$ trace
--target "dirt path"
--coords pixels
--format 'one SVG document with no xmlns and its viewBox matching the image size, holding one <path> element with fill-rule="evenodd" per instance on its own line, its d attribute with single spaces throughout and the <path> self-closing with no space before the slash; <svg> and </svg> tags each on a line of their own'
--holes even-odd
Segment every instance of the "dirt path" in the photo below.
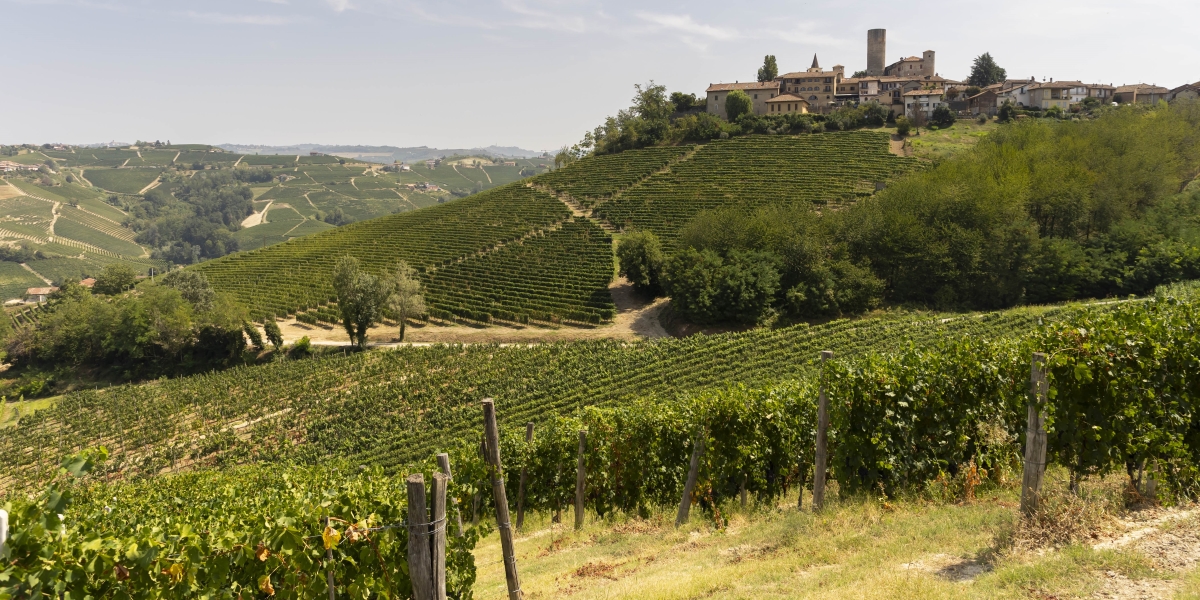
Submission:
<svg viewBox="0 0 1200 600">
<path fill-rule="evenodd" d="M 395 189 L 391 190 L 395 193 L 403 200 L 413 207 L 414 210 L 420 208 L 408 198 Z"/>
<path fill-rule="evenodd" d="M 489 185 L 494 183 L 493 182 L 490 177 L 486 170 L 482 164 L 481 163 L 479 167 L 481 171 L 483 171 L 488 180 Z"/>
<path fill-rule="evenodd" d="M 310 192 L 306 192 L 303 197 L 304 197 L 306 201 L 310 204 L 310 206 L 316 210 L 320 210 L 312 201 L 309 196 Z"/>
<path fill-rule="evenodd" d="M 352 177 L 350 180 L 351 185 L 355 189 L 359 191 L 361 191 L 357 186 L 355 182 L 356 177 Z"/>
<path fill-rule="evenodd" d="M 80 180 L 87 184 L 88 187 L 95 187 L 93 183 L 84 176 L 85 170 L 84 168 L 78 168 L 78 176 Z"/>
<path fill-rule="evenodd" d="M 273 204 L 273 200 L 269 200 L 267 204 L 261 212 L 257 212 L 248 216 L 242 221 L 241 226 L 243 228 L 249 228 L 261 224 L 265 222 L 266 214 Z"/>
<path fill-rule="evenodd" d="M 1104 580 L 1096 597 L 1118 600 L 1130 600 L 1148 598 L 1171 598 L 1181 587 L 1177 575 L 1195 568 L 1200 562 L 1200 509 L 1193 506 L 1184 508 L 1156 508 L 1138 511 L 1128 519 L 1118 521 L 1125 531 L 1117 532 L 1117 536 L 1092 545 L 1096 550 L 1115 549 L 1128 549 L 1145 556 L 1155 570 L 1177 576 L 1168 578 L 1154 577 L 1132 579 L 1112 571 L 1097 573 Z"/>
<path fill-rule="evenodd" d="M 636 294 L 626 279 L 620 278 L 609 287 L 618 311 L 613 323 L 596 327 L 546 326 L 476 326 L 457 324 L 410 324 L 406 331 L 405 345 L 425 345 L 435 343 L 482 343 L 531 344 L 577 340 L 600 339 L 636 340 L 670 337 L 657 318 L 667 303 L 667 299 L 649 301 Z M 314 326 L 297 322 L 294 318 L 279 322 L 285 341 L 291 343 L 303 336 L 308 336 L 313 343 L 321 345 L 349 345 L 346 334 L 340 326 L 324 324 Z M 368 343 L 377 347 L 395 346 L 399 328 L 395 326 L 380 326 L 368 330 Z"/>
<path fill-rule="evenodd" d="M 155 188 L 161 183 L 161 178 L 156 178 L 156 179 L 139 191 L 139 195 L 142 195 Z"/>
<path fill-rule="evenodd" d="M 48 286 L 52 286 L 53 282 L 41 274 L 34 270 L 25 263 L 19 263 L 23 268 L 39 278 Z"/>
<path fill-rule="evenodd" d="M 125 159 L 127 160 L 123 162 L 125 163 L 122 163 L 121 167 L 126 167 L 131 159 Z"/>
<path fill-rule="evenodd" d="M 54 227 L 59 216 L 59 211 L 60 203 L 54 201 L 52 208 L 52 219 L 48 226 L 48 234 L 51 236 L 55 236 Z"/>
<path fill-rule="evenodd" d="M 911 150 L 907 146 L 905 139 L 898 135 L 892 135 L 889 145 L 889 150 L 892 154 L 903 157 L 911 157 Z"/>
<path fill-rule="evenodd" d="M 234 168 L 238 167 L 244 158 L 245 156 L 243 155 L 239 157 L 238 162 L 237 160 L 233 166 L 233 168 Z"/>
<path fill-rule="evenodd" d="M 177 153 L 171 162 L 174 163 L 176 162 L 181 155 L 181 151 L 177 151 Z"/>
</svg>

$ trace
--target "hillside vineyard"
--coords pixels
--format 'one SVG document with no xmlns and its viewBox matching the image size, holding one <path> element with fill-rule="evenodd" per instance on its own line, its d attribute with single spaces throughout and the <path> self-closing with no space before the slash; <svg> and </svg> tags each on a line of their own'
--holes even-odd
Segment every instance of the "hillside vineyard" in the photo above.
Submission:
<svg viewBox="0 0 1200 600">
<path fill-rule="evenodd" d="M 292 459 L 315 463 L 338 457 L 395 470 L 454 442 L 478 434 L 478 400 L 495 396 L 506 426 L 570 414 L 584 407 L 609 405 L 638 397 L 670 398 L 720 385 L 769 382 L 799 376 L 810 370 L 820 350 L 830 349 L 843 357 L 889 350 L 906 343 L 921 344 L 949 336 L 977 335 L 990 340 L 1026 334 L 1043 321 L 1064 313 L 1060 308 L 1025 308 L 948 320 L 916 318 L 837 321 L 824 325 L 633 343 L 601 341 L 519 347 L 486 345 L 410 348 L 250 367 L 147 384 L 68 393 L 53 407 L 22 418 L 21 425 L 0 438 L 0 492 L 25 488 L 54 473 L 60 456 L 102 443 L 112 450 L 109 467 L 126 475 L 151 474 L 195 466 Z"/>
<path fill-rule="evenodd" d="M 358 223 L 275 246 L 218 259 L 197 266 L 218 290 L 234 294 L 256 320 L 314 311 L 334 300 L 329 276 L 336 258 L 348 253 L 360 259 L 367 269 L 378 274 L 402 259 L 420 270 L 429 287 L 428 301 L 433 317 L 518 323 L 534 321 L 594 324 L 612 320 L 614 309 L 606 289 L 614 268 L 610 240 L 597 225 L 618 231 L 643 228 L 655 232 L 669 245 L 688 220 L 702 211 L 733 203 L 749 206 L 777 203 L 829 207 L 872 195 L 879 186 L 916 168 L 918 162 L 890 154 L 887 133 L 855 131 L 796 136 L 752 136 L 694 146 L 653 148 L 585 158 L 559 170 L 422 210 Z M 595 207 L 592 221 L 569 223 L 572 212 L 556 195 L 585 207 Z"/>
</svg>

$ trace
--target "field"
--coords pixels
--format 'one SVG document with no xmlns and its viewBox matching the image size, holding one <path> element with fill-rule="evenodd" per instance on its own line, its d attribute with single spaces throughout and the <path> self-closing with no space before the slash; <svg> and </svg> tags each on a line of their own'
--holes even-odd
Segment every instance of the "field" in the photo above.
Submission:
<svg viewBox="0 0 1200 600">
<path fill-rule="evenodd" d="M 113 464 L 129 473 L 155 473 L 167 467 L 292 458 L 316 463 L 335 457 L 394 469 L 427 457 L 437 448 L 470 435 L 478 426 L 478 400 L 494 396 L 505 424 L 544 420 L 592 406 L 611 406 L 636 397 L 670 398 L 717 386 L 773 381 L 809 373 L 820 350 L 830 349 L 842 357 L 970 334 L 987 340 L 1027 334 L 1038 322 L 1064 313 L 1060 308 L 1027 308 L 947 319 L 916 315 L 833 322 L 823 325 L 631 343 L 604 341 L 506 347 L 487 345 L 410 348 L 240 368 L 206 375 L 66 394 L 54 408 L 39 413 L 17 432 L 0 439 L 0 490 L 41 476 L 66 451 L 104 441 L 114 453 Z M 234 423 L 254 423 L 237 437 L 223 432 Z"/>
<path fill-rule="evenodd" d="M 110 191 L 128 194 L 137 194 L 144 188 L 158 178 L 160 171 L 156 169 L 148 169 L 138 168 L 136 169 L 88 169 L 84 171 L 84 177 L 97 187 Z"/>
<path fill-rule="evenodd" d="M 27 289 L 33 287 L 45 287 L 44 282 L 35 275 L 22 267 L 17 263 L 4 261 L 0 263 L 0 297 L 7 298 L 17 298 L 22 297 Z"/>
<path fill-rule="evenodd" d="M 574 163 L 538 178 L 539 184 L 571 196 L 587 207 L 599 200 L 607 198 L 637 183 L 693 150 L 691 146 L 638 149 L 613 155 L 594 156 Z"/>
</svg>

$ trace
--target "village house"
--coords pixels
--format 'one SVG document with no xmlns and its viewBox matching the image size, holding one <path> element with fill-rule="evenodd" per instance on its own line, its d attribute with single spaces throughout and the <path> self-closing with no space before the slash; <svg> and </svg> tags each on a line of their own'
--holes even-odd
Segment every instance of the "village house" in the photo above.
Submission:
<svg viewBox="0 0 1200 600">
<path fill-rule="evenodd" d="M 818 57 L 814 55 L 812 66 L 806 71 L 783 74 L 779 79 L 781 93 L 793 94 L 806 100 L 811 108 L 823 111 L 835 104 L 835 98 L 838 92 L 838 87 L 844 77 L 844 67 L 838 64 L 830 71 L 825 71 L 819 66 Z"/>
<path fill-rule="evenodd" d="M 1178 99 L 1195 99 L 1200 98 L 1200 82 L 1183 85 L 1171 90 L 1168 95 L 1167 100 L 1172 101 Z"/>
<path fill-rule="evenodd" d="M 751 98 L 753 114 L 762 115 L 767 113 L 767 101 L 779 95 L 781 87 L 777 81 L 761 82 L 745 82 L 747 83 L 736 82 L 732 84 L 725 83 L 711 84 L 707 90 L 707 112 L 725 119 L 727 115 L 725 101 L 729 93 L 735 90 L 741 90 Z"/>
<path fill-rule="evenodd" d="M 1132 85 L 1125 85 L 1117 87 L 1113 96 L 1113 101 L 1122 104 L 1130 104 L 1135 103 L 1152 104 L 1162 100 L 1166 100 L 1171 91 L 1164 87 L 1148 84 L 1136 84 Z"/>
<path fill-rule="evenodd" d="M 25 301 L 29 303 L 41 303 L 46 301 L 47 297 L 58 290 L 60 288 L 54 287 L 39 287 L 37 288 L 27 288 L 25 295 Z"/>
<path fill-rule="evenodd" d="M 932 50 L 926 50 L 920 58 L 915 56 L 904 58 L 884 68 L 884 76 L 909 77 L 918 78 L 928 76 L 933 76 L 937 75 L 935 65 L 935 52 Z"/>
<path fill-rule="evenodd" d="M 1071 104 L 1071 90 L 1083 85 L 1077 82 L 1056 82 L 1052 80 L 1049 82 L 1035 83 L 1028 86 L 1028 96 L 1027 107 L 1045 110 L 1052 108 L 1058 108 L 1064 111 L 1068 110 Z M 1086 93 L 1085 89 L 1082 93 Z"/>
<path fill-rule="evenodd" d="M 808 113 L 809 104 L 807 100 L 792 94 L 783 94 L 770 99 L 766 101 L 768 108 L 767 114 L 772 115 L 796 113 Z"/>
<path fill-rule="evenodd" d="M 926 118 L 932 117 L 933 112 L 940 107 L 945 106 L 944 95 L 944 90 L 940 89 L 933 89 L 931 90 L 917 90 L 906 92 L 904 98 L 905 115 L 915 115 L 918 111 Z"/>
<path fill-rule="evenodd" d="M 30 165 L 7 161 L 0 161 L 0 172 L 8 172 L 24 170 L 36 170 L 41 166 L 36 164 Z"/>
</svg>

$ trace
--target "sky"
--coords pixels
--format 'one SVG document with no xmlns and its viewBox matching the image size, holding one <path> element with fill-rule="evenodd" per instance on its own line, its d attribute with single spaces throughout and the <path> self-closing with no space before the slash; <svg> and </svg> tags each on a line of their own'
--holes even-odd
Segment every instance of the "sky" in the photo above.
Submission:
<svg viewBox="0 0 1200 600">
<path fill-rule="evenodd" d="M 1011 76 L 1117 84 L 1144 82 L 1172 87 L 1200 80 L 1200 3 L 1195 0 L 1083 0 L 983 2 L 773 1 L 387 0 L 0 0 L 0 26 L 8 59 L 0 84 L 0 143 L 90 143 L 144 139 L 185 143 L 286 145 L 304 143 L 470 148 L 495 144 L 549 151 L 575 142 L 607 117 L 628 106 L 636 84 L 653 80 L 673 90 L 703 94 L 709 83 L 753 80 L 765 54 L 776 55 L 781 72 L 807 69 L 816 53 L 823 68 L 842 63 L 849 73 L 866 67 L 866 30 L 886 28 L 888 62 L 931 49 L 937 51 L 937 70 L 944 78 L 965 79 L 973 58 L 988 51 Z"/>
</svg>

